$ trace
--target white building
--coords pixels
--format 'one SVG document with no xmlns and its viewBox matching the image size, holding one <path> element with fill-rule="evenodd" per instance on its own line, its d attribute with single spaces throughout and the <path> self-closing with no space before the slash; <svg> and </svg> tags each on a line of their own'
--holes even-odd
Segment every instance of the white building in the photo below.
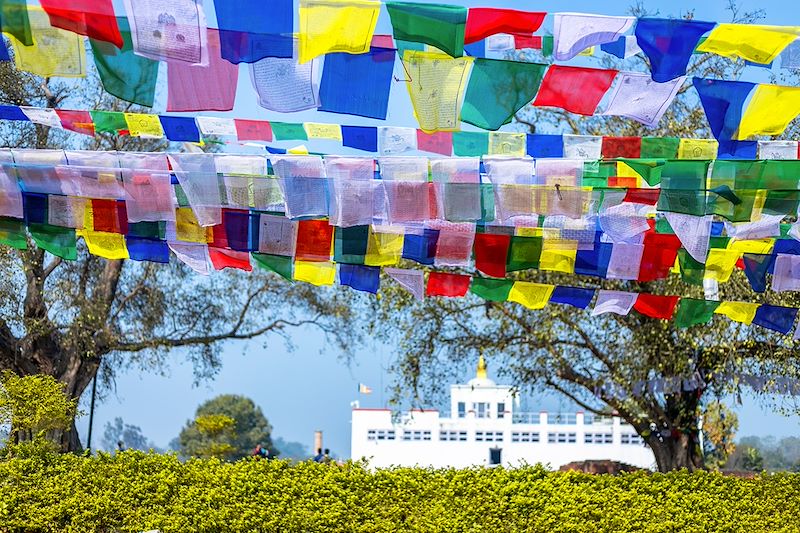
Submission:
<svg viewBox="0 0 800 533">
<path fill-rule="evenodd" d="M 467 383 L 451 386 L 451 418 L 442 417 L 437 410 L 415 410 L 402 414 L 399 421 L 393 421 L 391 411 L 387 409 L 366 409 L 356 408 L 352 410 L 351 449 L 352 459 L 366 458 L 373 467 L 404 466 L 461 467 L 497 464 L 508 466 L 542 463 L 556 469 L 573 461 L 596 460 L 612 460 L 650 469 L 655 463 L 653 454 L 631 426 L 622 422 L 619 417 L 600 417 L 582 413 L 515 412 L 511 387 L 496 384 L 487 377 L 485 362 L 481 356 L 476 377 Z"/>
</svg>

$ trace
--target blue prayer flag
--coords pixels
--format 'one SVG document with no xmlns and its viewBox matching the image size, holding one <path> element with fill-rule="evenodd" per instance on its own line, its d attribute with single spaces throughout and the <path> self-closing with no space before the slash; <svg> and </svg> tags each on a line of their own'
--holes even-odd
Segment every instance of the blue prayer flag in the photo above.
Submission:
<svg viewBox="0 0 800 533">
<path fill-rule="evenodd" d="M 776 240 L 773 250 L 773 256 L 777 254 L 783 254 L 800 255 L 800 242 L 792 238 L 793 239 L 780 239 Z"/>
<path fill-rule="evenodd" d="M 377 152 L 378 144 L 377 127 L 349 126 L 341 126 L 343 147 L 344 146 L 370 152 Z"/>
<path fill-rule="evenodd" d="M 686 74 L 686 69 L 690 58 L 701 36 L 715 27 L 717 23 L 680 19 L 639 18 L 636 25 L 635 32 L 638 45 L 649 59 L 651 64 L 652 79 L 657 82 L 666 82 Z"/>
<path fill-rule="evenodd" d="M 574 287 L 556 286 L 550 298 L 550 303 L 556 303 L 569 305 L 581 309 L 586 309 L 594 297 L 594 289 L 587 289 Z"/>
<path fill-rule="evenodd" d="M 188 117 L 166 116 L 161 115 L 159 118 L 166 137 L 169 141 L 184 142 L 200 142 L 200 133 L 194 118 Z"/>
<path fill-rule="evenodd" d="M 425 228 L 421 234 L 413 234 L 407 233 L 404 238 L 402 256 L 403 258 L 412 260 L 424 265 L 433 265 L 434 261 L 439 234 L 438 230 L 429 229 Z"/>
<path fill-rule="evenodd" d="M 48 195 L 46 194 L 23 192 L 22 195 L 24 216 L 26 224 L 48 224 Z"/>
<path fill-rule="evenodd" d="M 577 250 L 576 259 L 574 270 L 575 274 L 588 275 L 602 278 L 606 277 L 608 267 L 613 247 L 613 243 L 605 243 L 595 242 L 593 250 Z"/>
<path fill-rule="evenodd" d="M 758 141 L 746 141 L 720 140 L 718 150 L 717 159 L 737 159 L 750 160 L 757 159 L 758 145 Z"/>
<path fill-rule="evenodd" d="M 252 63 L 267 57 L 291 58 L 293 54 L 293 0 L 270 0 L 267 4 L 262 0 L 219 0 L 214 3 L 219 31 L 222 57 L 232 63 L 237 64 L 241 62 Z"/>
<path fill-rule="evenodd" d="M 729 140 L 734 138 L 739 127 L 741 121 L 745 100 L 757 84 L 747 82 L 694 78 L 693 84 L 698 93 L 713 135 L 719 140 Z"/>
<path fill-rule="evenodd" d="M 258 214 L 242 211 L 232 210 L 228 209 L 223 211 L 223 222 L 229 247 L 233 250 L 238 251 L 252 251 L 257 250 L 258 235 L 253 233 L 258 231 Z"/>
<path fill-rule="evenodd" d="M 537 158 L 559 158 L 563 157 L 563 135 L 541 134 L 527 134 L 527 154 L 532 157 Z"/>
<path fill-rule="evenodd" d="M 169 263 L 169 248 L 166 242 L 158 240 L 131 236 L 126 236 L 126 245 L 130 258 L 137 261 L 145 261 L 161 263 Z"/>
<path fill-rule="evenodd" d="M 340 284 L 351 287 L 353 289 L 374 294 L 378 292 L 380 281 L 380 267 L 375 267 L 359 265 L 343 264 L 339 264 L 339 276 Z"/>
<path fill-rule="evenodd" d="M 477 58 L 486 58 L 486 40 L 481 40 L 468 44 L 464 44 L 464 50 L 466 53 L 466 55 Z"/>
<path fill-rule="evenodd" d="M 10 61 L 11 59 L 9 54 L 6 40 L 2 38 L 0 38 L 0 61 Z"/>
<path fill-rule="evenodd" d="M 775 256 L 771 254 L 757 254 L 743 253 L 744 272 L 754 292 L 761 293 L 765 292 L 767 287 L 766 275 L 773 268 Z"/>
<path fill-rule="evenodd" d="M 372 48 L 368 53 L 362 54 L 334 53 L 326 55 L 320 88 L 321 111 L 361 116 L 383 120 L 386 118 L 395 58 L 395 49 Z"/>
<path fill-rule="evenodd" d="M 609 43 L 605 43 L 601 44 L 601 49 L 602 51 L 613 55 L 621 59 L 625 59 L 626 47 L 626 36 L 621 36 L 616 40 Z"/>
<path fill-rule="evenodd" d="M 5 120 L 25 121 L 29 121 L 29 119 L 22 111 L 18 106 L 8 105 L 0 105 L 0 119 Z"/>
<path fill-rule="evenodd" d="M 784 334 L 788 333 L 792 330 L 798 310 L 797 308 L 792 308 L 762 304 L 757 310 L 753 320 L 753 324 Z"/>
</svg>

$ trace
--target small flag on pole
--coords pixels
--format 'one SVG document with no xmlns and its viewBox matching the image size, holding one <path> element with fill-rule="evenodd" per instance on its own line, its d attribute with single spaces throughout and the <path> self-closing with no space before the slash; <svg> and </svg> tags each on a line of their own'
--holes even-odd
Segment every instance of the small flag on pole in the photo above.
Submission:
<svg viewBox="0 0 800 533">
<path fill-rule="evenodd" d="M 370 394 L 373 392 L 371 388 L 366 385 L 362 383 L 359 383 L 358 390 L 359 394 Z"/>
</svg>

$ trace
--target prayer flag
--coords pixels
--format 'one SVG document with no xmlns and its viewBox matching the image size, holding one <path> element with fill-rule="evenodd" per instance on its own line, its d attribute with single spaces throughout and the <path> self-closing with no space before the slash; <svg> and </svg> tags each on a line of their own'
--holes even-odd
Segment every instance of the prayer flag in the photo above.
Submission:
<svg viewBox="0 0 800 533">
<path fill-rule="evenodd" d="M 569 273 L 574 273 L 578 245 L 577 241 L 566 239 L 551 239 L 545 238 L 543 241 L 543 247 L 539 262 L 539 270 Z"/>
<path fill-rule="evenodd" d="M 742 119 L 744 103 L 756 85 L 748 82 L 693 78 L 693 84 L 698 93 L 713 135 L 718 139 L 735 139 Z"/>
<path fill-rule="evenodd" d="M 711 160 L 716 159 L 719 145 L 718 141 L 711 139 L 697 139 L 681 138 L 679 143 L 678 154 L 678 159 L 701 160 Z"/>
<path fill-rule="evenodd" d="M 487 133 L 483 132 L 471 132 L 455 131 L 452 136 L 453 142 L 453 151 L 454 155 L 462 157 L 479 157 L 488 154 L 489 144 L 489 137 Z"/>
<path fill-rule="evenodd" d="M 319 56 L 333 52 L 345 52 L 351 54 L 363 54 L 369 50 L 380 10 L 380 2 L 369 0 L 300 0 L 299 9 L 299 63 L 305 63 Z"/>
<path fill-rule="evenodd" d="M 757 310 L 752 323 L 757 325 L 783 334 L 787 334 L 791 331 L 795 321 L 798 310 L 797 308 L 791 308 L 762 304 Z"/>
<path fill-rule="evenodd" d="M 319 261 L 329 261 L 331 253 L 333 234 L 333 226 L 329 225 L 328 220 L 302 220 L 298 222 L 296 250 L 295 255 L 298 260 Z"/>
<path fill-rule="evenodd" d="M 550 300 L 555 288 L 553 285 L 515 281 L 508 295 L 508 301 L 518 303 L 529 309 L 536 310 L 544 308 Z"/>
<path fill-rule="evenodd" d="M 250 262 L 250 254 L 246 252 L 230 250 L 222 248 L 212 247 L 208 246 L 208 251 L 209 257 L 215 270 L 221 270 L 228 268 L 243 270 L 248 272 L 252 271 L 252 266 Z"/>
<path fill-rule="evenodd" d="M 207 65 L 195 65 L 174 61 L 167 62 L 168 80 L 167 111 L 172 112 L 197 111 L 228 111 L 233 109 L 238 79 L 238 66 L 222 59 L 220 52 L 220 36 L 218 30 L 209 29 L 207 37 L 208 59 Z"/>
<path fill-rule="evenodd" d="M 800 35 L 800 27 L 788 26 L 772 26 L 752 24 L 722 23 L 717 25 L 705 39 L 697 46 L 696 51 L 712 53 L 733 59 L 737 57 L 756 64 L 770 64 L 790 44 Z"/>
<path fill-rule="evenodd" d="M 664 296 L 644 293 L 638 295 L 636 302 L 634 305 L 634 309 L 643 315 L 652 318 L 668 320 L 672 317 L 679 300 L 679 296 Z"/>
<path fill-rule="evenodd" d="M 604 159 L 623 158 L 639 158 L 641 150 L 641 137 L 608 137 L 604 136 L 602 139 L 602 155 Z"/>
<path fill-rule="evenodd" d="M 674 319 L 676 328 L 687 328 L 696 325 L 705 324 L 709 322 L 716 310 L 720 306 L 720 302 L 712 300 L 704 300 L 688 298 L 681 298 L 676 311 Z"/>
<path fill-rule="evenodd" d="M 461 297 L 465 296 L 469 289 L 471 280 L 471 276 L 441 272 L 430 272 L 426 290 L 426 296 Z"/>
<path fill-rule="evenodd" d="M 423 300 L 425 296 L 425 287 L 424 274 L 422 271 L 391 268 L 385 268 L 384 272 L 412 294 L 418 300 Z"/>
<path fill-rule="evenodd" d="M 474 58 L 451 58 L 442 54 L 406 50 L 402 59 L 409 74 L 406 84 L 414 109 L 415 116 L 422 130 L 428 132 L 442 130 L 449 131 L 458 130 L 459 124 L 460 108 L 466 83 L 468 70 Z"/>
<path fill-rule="evenodd" d="M 153 115 L 137 113 L 124 113 L 124 118 L 131 136 L 135 137 L 160 138 L 165 136 L 158 115 Z"/>
<path fill-rule="evenodd" d="M 91 116 L 88 111 L 63 110 L 57 109 L 56 112 L 64 129 L 85 135 L 94 136 L 95 132 Z"/>
<path fill-rule="evenodd" d="M 758 159 L 764 159 L 794 160 L 798 158 L 798 141 L 786 140 L 780 140 L 776 141 L 758 141 Z"/>
<path fill-rule="evenodd" d="M 431 45 L 453 57 L 459 57 L 463 55 L 463 49 L 468 10 L 464 7 L 439 4 L 423 4 L 407 2 L 387 2 L 386 7 L 389 13 L 395 40 L 399 40 L 425 43 Z"/>
<path fill-rule="evenodd" d="M 17 40 L 24 46 L 31 46 L 34 44 L 31 26 L 29 21 L 27 0 L 0 0 L 0 29 Z"/>
<path fill-rule="evenodd" d="M 373 48 L 367 52 L 357 55 L 337 53 L 327 55 L 320 85 L 320 111 L 349 114 L 384 120 L 386 116 L 395 58 L 395 50 Z"/>
<path fill-rule="evenodd" d="M 73 261 L 77 259 L 76 231 L 71 228 L 63 228 L 46 224 L 34 223 L 36 224 L 28 224 L 28 231 L 36 244 L 36 246 L 58 257 L 68 260 Z"/>
<path fill-rule="evenodd" d="M 359 291 L 377 294 L 380 284 L 380 268 L 376 267 L 357 265 L 339 264 L 339 276 L 340 284 L 347 286 Z"/>
<path fill-rule="evenodd" d="M 194 118 L 187 117 L 183 117 L 159 115 L 159 119 L 167 139 L 178 142 L 200 142 L 200 132 L 197 126 Z"/>
<path fill-rule="evenodd" d="M 475 263 L 476 269 L 489 276 L 500 278 L 506 277 L 506 263 L 511 241 L 511 236 L 502 234 L 479 233 L 475 235 L 474 245 Z"/>
<path fill-rule="evenodd" d="M 522 236 L 515 235 L 511 237 L 510 245 L 506 269 L 510 272 L 531 269 L 538 269 L 542 250 L 542 237 Z"/>
<path fill-rule="evenodd" d="M 713 279 L 723 283 L 728 281 L 738 261 L 742 254 L 738 251 L 734 250 L 718 249 L 714 248 L 709 250 L 708 256 L 706 260 L 706 269 L 704 279 Z"/>
<path fill-rule="evenodd" d="M 112 260 L 119 259 L 128 259 L 129 255 L 123 234 L 89 230 L 83 230 L 78 230 L 78 234 L 82 236 L 88 248 L 89 253 L 103 258 Z"/>
<path fill-rule="evenodd" d="M 763 293 L 766 289 L 766 276 L 768 272 L 772 271 L 774 263 L 775 256 L 771 254 L 765 254 L 743 253 L 744 270 L 745 274 L 749 281 L 754 292 Z"/>
<path fill-rule="evenodd" d="M 292 274 L 293 258 L 283 256 L 258 253 L 252 253 L 251 256 L 257 266 L 276 273 L 286 280 L 292 281 L 293 277 Z"/>
<path fill-rule="evenodd" d="M 134 50 L 140 55 L 157 61 L 178 62 L 199 65 L 208 65 L 210 54 L 207 47 L 207 31 L 206 20 L 202 2 L 195 0 L 124 0 L 125 9 L 127 13 L 131 29 Z M 216 56 L 219 60 L 219 41 L 217 40 Z M 198 80 L 199 84 L 210 80 Z"/>
<path fill-rule="evenodd" d="M 270 159 L 275 173 L 279 178 L 279 183 L 284 197 L 286 217 L 295 218 L 313 216 L 327 216 L 329 212 L 327 197 L 327 183 L 321 158 L 314 156 L 271 156 Z M 277 130 L 272 122 L 273 130 L 277 135 Z"/>
<path fill-rule="evenodd" d="M 685 77 L 679 77 L 667 82 L 659 83 L 652 80 L 650 76 L 641 74 L 623 72 L 618 76 L 615 90 L 602 114 L 607 115 L 622 116 L 636 120 L 649 127 L 655 128 L 685 81 Z"/>
<path fill-rule="evenodd" d="M 367 224 L 363 226 L 343 227 L 336 227 L 334 233 L 334 259 L 336 263 L 359 264 L 364 264 L 364 260 L 366 256 L 370 228 Z"/>
<path fill-rule="evenodd" d="M 709 247 L 709 241 L 711 233 L 711 226 L 713 219 L 713 215 L 699 216 L 687 215 L 678 213 L 666 212 L 665 217 L 687 251 L 695 260 L 701 263 L 705 262 Z"/>
<path fill-rule="evenodd" d="M 370 152 L 378 152 L 378 129 L 375 127 L 349 126 L 342 126 L 342 145 L 348 147 Z"/>
<path fill-rule="evenodd" d="M 269 16 L 263 16 L 264 3 L 260 0 L 224 0 L 214 2 L 218 29 L 219 27 L 222 57 L 232 63 L 252 63 L 266 57 L 293 57 L 293 0 L 269 0 Z"/>
<path fill-rule="evenodd" d="M 120 112 L 90 111 L 90 115 L 94 124 L 95 130 L 98 133 L 102 133 L 106 132 L 116 134 L 121 130 L 127 130 L 128 126 L 124 114 Z"/>
<path fill-rule="evenodd" d="M 452 137 L 452 132 L 446 131 L 431 133 L 427 133 L 421 130 L 417 130 L 417 144 L 418 150 L 449 156 L 452 155 L 453 148 Z"/>
<path fill-rule="evenodd" d="M 424 265 L 433 265 L 435 258 L 439 232 L 428 228 L 423 228 L 419 234 L 408 232 L 405 235 L 403 243 L 402 258 L 412 260 Z"/>
<path fill-rule="evenodd" d="M 613 55 L 621 59 L 626 59 L 635 55 L 641 51 L 637 43 L 636 35 L 626 35 L 620 37 L 614 42 L 605 43 L 601 45 L 601 50 L 605 52 Z"/>
<path fill-rule="evenodd" d="M 299 123 L 293 123 L 270 121 L 270 126 L 276 141 L 291 140 L 308 140 L 308 136 L 303 124 Z M 284 151 L 279 153 L 288 153 Z"/>
<path fill-rule="evenodd" d="M 562 158 L 564 155 L 564 145 L 562 135 L 544 134 L 527 134 L 527 154 L 535 159 L 544 158 Z"/>
<path fill-rule="evenodd" d="M 572 306 L 581 309 L 586 309 L 590 303 L 594 296 L 595 290 L 575 287 L 560 286 L 556 286 L 550 298 L 550 303 L 557 303 Z"/>
<path fill-rule="evenodd" d="M 40 0 L 40 4 L 49 16 L 51 25 L 63 29 L 101 41 L 112 43 L 118 48 L 123 48 L 123 39 L 120 33 L 114 11 L 112 0 Z"/>
<path fill-rule="evenodd" d="M 510 122 L 516 113 L 533 99 L 540 85 L 547 66 L 543 64 L 484 59 L 474 59 L 472 71 L 466 91 L 461 114 L 461 120 L 487 130 L 496 130 L 505 124 Z"/>
<path fill-rule="evenodd" d="M 271 127 L 269 121 L 237 119 L 234 120 L 238 141 L 272 141 L 273 137 Z"/>
<path fill-rule="evenodd" d="M 130 259 L 137 261 L 144 261 L 155 262 L 165 264 L 169 263 L 169 247 L 165 241 L 130 236 L 126 236 L 125 240 Z"/>
<path fill-rule="evenodd" d="M 378 127 L 378 148 L 381 155 L 393 155 L 417 149 L 417 145 L 416 130 L 412 128 L 396 127 Z"/>
<path fill-rule="evenodd" d="M 204 275 L 209 275 L 210 271 L 209 266 L 209 250 L 207 245 L 168 242 L 169 247 L 180 261 L 199 274 Z"/>
<path fill-rule="evenodd" d="M 599 290 L 596 302 L 592 311 L 591 315 L 596 316 L 607 313 L 615 313 L 623 316 L 627 316 L 635 303 L 638 295 L 637 294 L 623 291 Z"/>
<path fill-rule="evenodd" d="M 251 80 L 258 95 L 258 104 L 268 110 L 282 112 L 294 112 L 318 107 L 319 98 L 316 76 L 317 61 L 311 61 L 300 65 L 295 58 L 279 58 L 267 57 L 252 64 L 250 70 Z"/>
<path fill-rule="evenodd" d="M 632 17 L 607 16 L 576 13 L 555 13 L 553 22 L 554 28 L 554 55 L 556 60 L 563 61 L 571 59 L 590 47 L 616 41 L 620 36 L 628 31 L 633 25 L 636 19 Z"/>
<path fill-rule="evenodd" d="M 76 34 L 51 26 L 48 16 L 39 8 L 31 6 L 28 10 L 31 33 L 33 41 L 28 47 L 11 35 L 10 39 L 15 51 L 15 63 L 17 68 L 46 78 L 53 77 L 86 77 L 86 65 L 85 50 L 82 37 Z M 17 6 L 11 6 L 4 0 L 2 8 L 17 8 Z"/>
<path fill-rule="evenodd" d="M 725 315 L 731 320 L 749 325 L 751 324 L 760 305 L 755 303 L 735 302 L 721 302 L 715 311 L 715 313 Z"/>
<path fill-rule="evenodd" d="M 573 159 L 594 160 L 601 159 L 602 141 L 602 137 L 589 135 L 575 135 L 563 134 L 564 154 L 564 158 L 569 159 Z"/>
<path fill-rule="evenodd" d="M 486 8 L 469 8 L 467 16 L 464 43 L 471 43 L 485 39 L 491 35 L 500 33 L 513 34 L 533 34 L 540 28 L 547 13 L 542 12 L 530 12 L 508 9 Z"/>
<path fill-rule="evenodd" d="M 533 105 L 540 107 L 558 107 L 574 113 L 590 116 L 594 114 L 598 104 L 610 87 L 618 71 L 556 65 L 551 65 L 548 69 Z"/>
<path fill-rule="evenodd" d="M 775 85 L 758 84 L 742 116 L 741 122 L 736 139 L 742 140 L 757 135 L 778 135 L 782 134 L 790 122 L 800 114 L 800 88 Z"/>
<path fill-rule="evenodd" d="M 772 288 L 775 292 L 792 291 L 800 290 L 800 256 L 796 255 L 784 254 L 778 253 L 776 256 L 772 281 Z"/>
<path fill-rule="evenodd" d="M 677 158 L 680 139 L 672 137 L 642 137 L 641 158 L 656 158 L 673 159 Z"/>
<path fill-rule="evenodd" d="M 638 44 L 650 61 L 653 80 L 660 83 L 666 82 L 686 74 L 686 70 L 691 56 L 702 35 L 714 28 L 715 23 L 693 20 L 652 18 L 646 17 L 638 19 L 635 30 Z"/>
<path fill-rule="evenodd" d="M 404 235 L 400 234 L 380 232 L 371 228 L 368 238 L 367 249 L 364 264 L 371 266 L 377 266 L 396 265 L 402 256 Z"/>
<path fill-rule="evenodd" d="M 526 155 L 526 142 L 527 144 L 526 134 L 522 133 L 517 133 L 493 131 L 489 133 L 489 155 L 517 156 L 522 157 Z"/>
<path fill-rule="evenodd" d="M 512 280 L 482 278 L 474 277 L 471 284 L 470 291 L 480 297 L 488 301 L 502 302 L 507 300 L 512 287 L 516 283 Z"/>
</svg>

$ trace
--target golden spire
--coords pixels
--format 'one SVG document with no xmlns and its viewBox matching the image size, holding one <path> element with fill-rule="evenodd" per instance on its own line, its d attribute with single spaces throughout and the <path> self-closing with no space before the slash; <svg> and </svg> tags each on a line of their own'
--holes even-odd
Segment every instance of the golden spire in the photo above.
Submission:
<svg viewBox="0 0 800 533">
<path fill-rule="evenodd" d="M 488 379 L 487 370 L 487 366 L 484 358 L 482 353 L 479 358 L 476 375 L 476 379 Z"/>
</svg>

